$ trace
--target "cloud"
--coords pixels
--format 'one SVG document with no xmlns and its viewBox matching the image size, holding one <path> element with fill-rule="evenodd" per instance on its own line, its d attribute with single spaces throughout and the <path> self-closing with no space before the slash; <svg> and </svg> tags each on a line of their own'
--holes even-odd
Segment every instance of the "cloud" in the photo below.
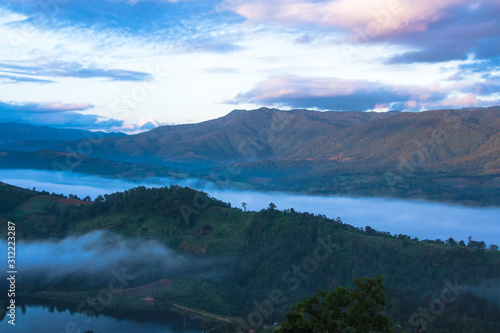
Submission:
<svg viewBox="0 0 500 333">
<path fill-rule="evenodd" d="M 20 112 L 43 113 L 58 113 L 68 111 L 82 111 L 88 109 L 93 106 L 87 103 L 75 104 L 65 104 L 60 102 L 26 103 L 10 103 L 0 102 L 0 111 L 5 112 Z"/>
<path fill-rule="evenodd" d="M 203 69 L 204 72 L 212 74 L 236 74 L 240 73 L 240 70 L 236 68 L 228 67 L 209 67 L 211 68 L 207 68 Z"/>
<path fill-rule="evenodd" d="M 44 62 L 42 61 L 31 66 L 19 65 L 15 63 L 0 63 L 0 71 L 6 73 L 28 75 L 35 76 L 58 77 L 91 78 L 105 78 L 114 81 L 147 81 L 153 78 L 149 73 L 117 69 L 105 69 L 97 67 L 93 65 L 85 66 L 81 64 L 73 62 L 55 61 Z"/>
<path fill-rule="evenodd" d="M 359 80 L 349 80 L 334 78 L 303 77 L 292 75 L 281 75 L 271 77 L 255 85 L 250 91 L 238 94 L 233 100 L 227 102 L 232 104 L 243 103 L 252 103 L 271 106 L 281 107 L 285 106 L 295 108 L 314 108 L 330 110 L 369 110 L 385 108 L 414 111 L 419 111 L 425 109 L 446 107 L 457 108 L 472 106 L 486 106 L 495 104 L 497 100 L 487 100 L 478 94 L 478 88 L 472 85 L 461 87 L 461 90 L 450 90 L 440 85 L 419 86 L 407 85 L 391 85 L 378 82 Z"/>
<path fill-rule="evenodd" d="M 259 83 L 247 92 L 241 93 L 234 99 L 233 103 L 248 102 L 259 104 L 270 104 L 278 106 L 282 105 L 300 108 L 316 108 L 334 110 L 367 110 L 372 109 L 381 104 L 391 105 L 396 103 L 403 104 L 410 100 L 426 101 L 445 97 L 443 93 L 437 89 L 428 88 L 424 89 L 416 87 L 404 86 L 393 87 L 382 83 L 359 80 L 349 80 L 333 78 L 302 77 L 291 75 L 273 76 L 265 81 Z"/>
<path fill-rule="evenodd" d="M 226 6 L 247 19 L 247 22 L 253 24 L 269 22 L 276 22 L 288 25 L 295 25 L 299 24 L 326 27 L 342 28 L 354 32 L 359 29 L 375 32 L 379 35 L 388 35 L 400 33 L 404 31 L 425 31 L 430 22 L 434 22 L 445 16 L 448 9 L 466 3 L 466 0 L 444 0 L 440 1 L 426 0 L 419 1 L 401 0 L 375 0 L 369 1 L 357 0 L 324 1 L 304 0 L 300 1 L 294 0 L 280 0 L 271 2 L 262 0 L 252 1 L 233 1 L 227 0 Z"/>
<path fill-rule="evenodd" d="M 72 35 L 84 35 L 91 38 L 96 44 L 100 44 L 102 39 L 106 39 L 108 44 L 99 45 L 109 49 L 109 43 L 121 49 L 131 44 L 142 44 L 142 51 L 167 51 L 196 52 L 200 50 L 210 52 L 232 52 L 237 48 L 231 36 L 234 32 L 224 28 L 226 24 L 232 24 L 238 16 L 214 11 L 217 1 L 193 1 L 117 0 L 113 1 L 89 0 L 83 2 L 78 1 L 55 3 L 50 2 L 41 4 L 26 2 L 16 2 L 9 4 L 9 11 L 29 18 L 31 27 L 27 26 L 26 30 L 34 28 L 40 30 L 42 34 L 47 31 L 58 32 L 71 31 Z"/>
<path fill-rule="evenodd" d="M 215 38 L 208 36 L 198 36 L 186 40 L 179 44 L 178 50 L 187 53 L 209 52 L 212 53 L 229 53 L 241 50 L 241 47 L 235 43 L 229 38 Z"/>
<path fill-rule="evenodd" d="M 16 13 L 10 11 L 2 8 L 0 8 L 0 26 L 3 25 L 7 25 L 12 24 L 16 22 L 20 22 L 24 21 L 29 18 L 27 16 Z"/>
<path fill-rule="evenodd" d="M 472 93 L 478 100 L 479 105 L 483 105 L 495 103 L 500 103 L 500 57 L 490 59 L 474 60 L 467 61 L 467 63 L 459 64 L 456 68 L 456 72 L 448 78 L 453 88 L 459 95 L 455 94 L 453 97 L 454 99 L 459 98 L 465 102 L 472 101 Z M 465 98 L 468 94 L 469 98 Z"/>
<path fill-rule="evenodd" d="M 500 77 L 500 56 L 494 58 L 490 59 L 475 60 L 464 64 L 460 64 L 457 69 L 460 78 L 467 74 L 480 74 L 484 78 Z"/>
<path fill-rule="evenodd" d="M 386 40 L 392 43 L 404 44 L 413 47 L 414 50 L 403 53 L 390 59 L 390 63 L 437 62 L 444 62 L 450 60 L 465 60 L 471 57 L 475 59 L 488 59 L 498 57 L 500 53 L 500 19 L 497 14 L 500 10 L 500 2 L 491 0 L 477 1 L 477 6 L 465 5 L 452 9 L 438 21 L 431 23 L 425 31 L 415 31 L 410 33 L 402 34 Z"/>
<path fill-rule="evenodd" d="M 474 106 L 479 104 L 479 102 L 475 94 L 469 93 L 464 96 L 460 97 L 461 96 L 454 96 L 442 101 L 441 104 L 444 106 L 455 106 L 459 105 L 468 106 Z"/>
<path fill-rule="evenodd" d="M 225 257 L 198 258 L 193 255 L 179 253 L 154 240 L 137 238 L 126 238 L 109 231 L 96 230 L 86 234 L 69 236 L 59 240 L 20 241 L 19 251 L 16 259 L 23 268 L 24 278 L 34 279 L 33 283 L 38 284 L 62 282 L 66 278 L 88 278 L 80 283 L 92 285 L 109 282 L 109 276 L 116 272 L 127 272 L 129 282 L 134 285 L 146 283 L 163 278 L 173 278 L 181 274 L 195 274 L 200 277 L 214 280 L 226 277 L 232 270 L 230 266 L 236 262 L 235 258 Z M 0 249 L 7 251 L 7 244 L 2 240 L 0 244 Z"/>
<path fill-rule="evenodd" d="M 309 44 L 313 42 L 315 38 L 315 37 L 308 34 L 303 34 L 303 35 L 297 38 L 296 38 L 294 42 L 298 44 Z"/>
<path fill-rule="evenodd" d="M 37 103 L 33 102 L 27 103 L 8 103 L 0 101 L 0 122 L 14 122 L 29 123 L 35 125 L 43 125 L 61 128 L 99 129 L 112 129 L 123 126 L 123 120 L 106 118 L 91 114 L 82 114 L 75 111 L 84 111 L 94 107 L 87 103 L 71 104 L 67 104 L 59 102 L 49 102 Z"/>
<path fill-rule="evenodd" d="M 155 2 L 162 3 L 160 2 L 169 3 L 177 3 L 181 1 L 187 1 L 185 0 L 107 0 L 105 1 L 118 2 L 124 2 L 128 4 L 133 5 L 137 4 L 141 2 Z"/>
<path fill-rule="evenodd" d="M 486 59 L 500 54 L 500 20 L 498 16 L 500 4 L 497 0 L 478 0 L 472 4 L 466 0 L 444 0 L 440 1 L 428 0 L 415 1 L 411 0 L 340 0 L 336 1 L 308 0 L 279 0 L 270 2 L 262 0 L 251 1 L 245 0 L 235 1 L 227 0 L 225 7 L 237 13 L 246 19 L 247 24 L 260 25 L 280 25 L 295 29 L 302 34 L 305 30 L 312 34 L 325 35 L 324 27 L 345 34 L 345 41 L 351 43 L 386 43 L 406 46 L 409 50 L 390 59 L 390 63 L 439 62 L 467 58 L 469 54 L 474 54 L 477 58 Z M 297 41 L 309 41 L 310 38 L 299 37 Z"/>
<path fill-rule="evenodd" d="M 43 83 L 54 83 L 54 81 L 48 80 L 39 79 L 28 77 L 23 76 L 5 75 L 1 75 L 0 73 L 0 84 L 8 83 L 7 84 L 26 82 Z"/>
</svg>

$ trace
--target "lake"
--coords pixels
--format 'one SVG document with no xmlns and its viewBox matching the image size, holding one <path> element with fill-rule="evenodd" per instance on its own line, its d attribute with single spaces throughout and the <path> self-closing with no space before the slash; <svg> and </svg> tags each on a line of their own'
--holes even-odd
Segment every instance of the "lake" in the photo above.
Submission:
<svg viewBox="0 0 500 333">
<path fill-rule="evenodd" d="M 136 313 L 116 313 L 116 315 L 100 315 L 97 317 L 90 317 L 85 314 L 81 314 L 70 311 L 67 306 L 60 304 L 48 304 L 46 301 L 43 305 L 30 303 L 16 308 L 16 325 L 14 326 L 8 323 L 9 317 L 5 317 L 0 323 L 0 332 L 20 332 L 29 333 L 39 332 L 42 327 L 44 333 L 83 333 L 91 329 L 96 333 L 135 333 L 139 332 L 158 333 L 200 333 L 199 324 L 199 320 L 190 320 L 187 316 L 184 321 L 183 316 L 170 313 L 166 314 L 149 312 L 144 314 Z"/>
<path fill-rule="evenodd" d="M 74 173 L 38 170 L 0 170 L 0 180 L 6 183 L 26 188 L 41 190 L 69 195 L 74 194 L 82 198 L 88 195 L 94 198 L 99 194 L 112 193 L 138 186 L 157 187 L 177 184 L 202 190 L 216 198 L 229 203 L 234 207 L 241 207 L 242 202 L 247 202 L 247 210 L 260 210 L 267 207 L 270 202 L 276 204 L 278 209 L 294 208 L 296 211 L 323 214 L 330 218 L 342 217 L 343 222 L 358 227 L 370 226 L 375 229 L 393 234 L 404 234 L 421 239 L 447 239 L 451 237 L 457 240 L 466 240 L 470 235 L 475 240 L 483 240 L 488 244 L 500 244 L 500 207 L 472 207 L 419 200 L 408 200 L 331 196 L 314 196 L 275 192 L 244 191 L 218 188 L 212 184 L 195 179 L 189 179 L 178 181 L 167 178 L 153 178 L 135 182 L 116 179 L 111 179 Z"/>
</svg>

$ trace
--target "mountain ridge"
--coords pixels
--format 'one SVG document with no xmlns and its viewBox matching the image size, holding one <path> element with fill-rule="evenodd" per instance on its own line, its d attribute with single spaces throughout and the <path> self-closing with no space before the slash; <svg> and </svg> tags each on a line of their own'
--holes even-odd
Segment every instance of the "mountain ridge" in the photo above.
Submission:
<svg viewBox="0 0 500 333">
<path fill-rule="evenodd" d="M 162 174 L 171 170 L 209 181 L 227 177 L 227 186 L 260 190 L 287 191 L 312 194 L 334 194 L 426 199 L 476 205 L 498 205 L 500 201 L 500 106 L 486 108 L 444 109 L 416 113 L 402 112 L 381 113 L 352 111 L 313 111 L 300 109 L 287 111 L 265 108 L 254 110 L 235 110 L 224 116 L 197 124 L 167 125 L 134 135 L 106 137 L 99 140 L 85 139 L 83 146 L 90 142 L 90 148 L 81 153 L 82 141 L 51 142 L 49 150 L 85 154 L 86 171 L 95 163 L 104 166 L 98 159 L 128 164 L 127 168 L 117 167 L 117 173 L 134 169 L 133 164 L 153 165 Z M 16 164 L 15 158 L 27 162 L 31 157 L 49 158 L 50 154 L 11 154 L 5 148 L 0 159 L 0 167 L 8 168 Z M 43 148 L 43 144 L 39 142 L 37 148 Z M 50 161 L 44 161 L 44 165 L 50 165 Z"/>
<path fill-rule="evenodd" d="M 37 144 L 46 149 L 48 145 L 56 146 L 54 142 L 50 141 L 69 141 L 100 137 L 126 136 L 126 133 L 116 132 L 90 131 L 86 130 L 65 128 L 58 128 L 47 126 L 42 126 L 23 123 L 11 122 L 7 122 L 5 123 L 0 123 L 0 145 L 4 147 L 18 148 L 24 145 L 30 146 L 35 144 L 35 149 L 37 148 Z"/>
<path fill-rule="evenodd" d="M 102 143 L 93 153 L 97 156 L 111 156 L 118 159 L 126 159 L 131 155 L 148 162 L 165 162 L 182 160 L 185 153 L 191 152 L 195 155 L 205 157 L 218 162 L 226 162 L 230 160 L 247 160 L 245 145 L 255 146 L 257 154 L 254 158 L 267 158 L 279 154 L 289 155 L 297 144 L 311 139 L 320 134 L 327 134 L 332 131 L 360 125 L 377 119 L 390 117 L 394 113 L 370 113 L 354 111 L 340 112 L 332 111 L 324 112 L 304 110 L 297 110 L 285 111 L 275 109 L 261 108 L 249 111 L 235 110 L 222 117 L 195 124 L 189 124 L 161 126 L 152 130 L 123 138 L 105 138 Z M 274 142 L 269 143 L 270 134 Z M 283 129 L 283 124 L 291 127 Z M 187 158 L 188 163 L 193 161 Z"/>
</svg>

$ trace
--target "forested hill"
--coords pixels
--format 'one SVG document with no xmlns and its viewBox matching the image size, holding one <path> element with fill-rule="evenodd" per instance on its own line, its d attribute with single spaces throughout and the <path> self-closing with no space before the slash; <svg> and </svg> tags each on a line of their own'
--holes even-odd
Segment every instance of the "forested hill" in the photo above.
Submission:
<svg viewBox="0 0 500 333">
<path fill-rule="evenodd" d="M 320 287 L 329 290 L 339 286 L 349 286 L 356 277 L 384 275 L 387 288 L 387 312 L 400 330 L 414 331 L 418 320 L 427 320 L 428 332 L 454 332 L 474 329 L 481 332 L 498 332 L 500 328 L 500 310 L 497 305 L 500 301 L 497 284 L 500 279 L 500 251 L 485 249 L 485 243 L 472 239 L 466 243 L 455 240 L 420 241 L 404 235 L 392 235 L 367 227 L 363 230 L 324 216 L 297 212 L 291 207 L 276 207 L 271 202 L 268 208 L 257 212 L 245 212 L 195 190 L 174 186 L 168 188 L 148 189 L 141 187 L 100 197 L 93 201 L 70 198 L 17 188 L 6 184 L 0 184 L 0 228 L 7 231 L 6 220 L 15 221 L 19 247 L 27 240 L 55 239 L 96 230 L 105 230 L 117 233 L 125 237 L 155 240 L 182 254 L 189 254 L 209 263 L 225 273 L 216 278 L 190 272 L 172 277 L 172 290 L 155 294 L 160 301 L 157 309 L 172 308 L 174 304 L 229 318 L 232 324 L 207 320 L 206 326 L 235 325 L 237 318 L 246 318 L 278 289 L 286 300 L 274 306 L 272 313 L 264 319 L 263 325 L 282 321 L 291 304 L 310 296 Z M 94 285 L 101 279 L 73 276 L 70 280 L 62 277 L 50 283 L 50 297 L 76 301 L 89 296 L 101 287 Z M 143 294 L 166 277 L 149 266 L 147 275 L 140 275 L 120 297 L 115 297 L 108 307 L 133 308 L 141 307 L 133 299 L 152 296 Z M 425 319 L 418 308 L 428 309 L 433 298 L 439 299 L 449 284 L 459 286 L 454 299 L 446 303 L 442 312 Z M 25 277 L 24 286 L 27 293 L 47 298 L 48 293 L 38 293 L 49 288 L 34 277 Z M 217 266 L 217 260 L 224 258 L 222 266 Z"/>
</svg>

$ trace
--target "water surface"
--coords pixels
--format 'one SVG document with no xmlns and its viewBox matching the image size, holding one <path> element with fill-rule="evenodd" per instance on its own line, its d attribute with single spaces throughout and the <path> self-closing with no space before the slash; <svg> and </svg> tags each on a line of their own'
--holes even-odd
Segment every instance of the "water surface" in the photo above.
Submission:
<svg viewBox="0 0 500 333">
<path fill-rule="evenodd" d="M 49 333 L 83 333 L 91 329 L 96 333 L 135 333 L 139 332 L 156 333 L 199 333 L 203 331 L 191 327 L 197 327 L 198 323 L 186 317 L 186 328 L 184 328 L 184 318 L 180 315 L 173 319 L 171 315 L 163 318 L 161 313 L 140 314 L 130 315 L 134 319 L 128 319 L 124 318 L 123 314 L 116 313 L 117 317 L 101 314 L 96 317 L 90 317 L 85 314 L 72 312 L 64 306 L 47 305 L 32 305 L 34 304 L 21 307 L 16 307 L 16 315 L 15 326 L 8 323 L 9 317 L 5 317 L 0 323 L 0 332 L 13 332 L 34 333 L 38 332 Z"/>
</svg>

